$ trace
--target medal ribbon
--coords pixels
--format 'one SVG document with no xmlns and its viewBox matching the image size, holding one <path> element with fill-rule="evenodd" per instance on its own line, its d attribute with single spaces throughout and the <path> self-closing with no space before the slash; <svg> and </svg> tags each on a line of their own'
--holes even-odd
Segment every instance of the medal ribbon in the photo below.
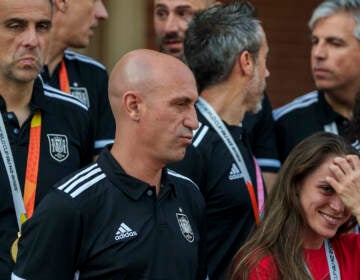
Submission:
<svg viewBox="0 0 360 280">
<path fill-rule="evenodd" d="M 66 93 L 70 93 L 70 85 L 67 71 L 66 66 L 64 60 L 62 60 L 60 66 L 59 72 L 59 76 L 60 90 Z"/>
<path fill-rule="evenodd" d="M 25 180 L 24 193 L 24 202 L 28 219 L 33 215 L 35 201 L 37 182 L 39 165 L 40 151 L 41 127 L 41 114 L 39 110 L 37 110 L 32 118 L 31 123 L 30 136 L 28 152 L 26 172 Z"/>
<path fill-rule="evenodd" d="M 257 181 L 257 189 L 259 204 L 257 202 L 253 185 L 246 166 L 240 151 L 230 133 L 220 118 L 212 107 L 200 96 L 196 106 L 200 112 L 209 122 L 223 141 L 229 150 L 233 157 L 239 169 L 242 173 L 244 177 L 245 183 L 248 190 L 251 201 L 255 221 L 257 225 L 260 223 L 260 214 L 263 210 L 264 198 L 264 186 L 262 182 L 262 178 L 260 170 L 258 168 L 256 160 L 254 158 L 254 163 L 256 171 Z"/>
</svg>

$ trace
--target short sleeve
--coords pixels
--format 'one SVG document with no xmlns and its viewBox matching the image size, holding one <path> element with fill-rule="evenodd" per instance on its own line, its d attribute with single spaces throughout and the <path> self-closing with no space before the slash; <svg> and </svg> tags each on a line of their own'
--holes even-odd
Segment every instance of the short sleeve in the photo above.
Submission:
<svg viewBox="0 0 360 280">
<path fill-rule="evenodd" d="M 19 241 L 19 251 L 13 274 L 13 279 L 25 279 L 29 280 L 33 279 L 40 280 L 50 279 L 54 280 L 73 279 L 76 270 L 77 262 L 77 257 L 79 253 L 79 245 L 81 241 L 81 227 L 80 214 L 70 202 L 63 194 L 55 191 L 49 194 L 39 205 L 35 211 L 33 217 L 26 222 L 22 228 L 22 235 Z"/>
</svg>

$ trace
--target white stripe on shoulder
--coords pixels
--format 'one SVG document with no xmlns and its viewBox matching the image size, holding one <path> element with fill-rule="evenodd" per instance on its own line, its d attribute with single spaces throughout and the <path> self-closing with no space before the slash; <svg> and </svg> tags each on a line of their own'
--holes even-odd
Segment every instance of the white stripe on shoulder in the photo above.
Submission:
<svg viewBox="0 0 360 280">
<path fill-rule="evenodd" d="M 356 140 L 356 141 L 352 143 L 352 146 L 359 151 L 360 151 L 360 144 L 359 140 Z"/>
<path fill-rule="evenodd" d="M 257 161 L 260 167 L 267 167 L 280 168 L 281 166 L 281 162 L 278 160 L 274 159 L 260 158 L 256 158 Z"/>
<path fill-rule="evenodd" d="M 78 269 L 75 273 L 74 278 L 74 280 L 79 280 L 80 275 L 80 271 Z"/>
<path fill-rule="evenodd" d="M 193 140 L 192 145 L 196 148 L 201 142 L 204 138 L 209 129 L 210 128 L 206 125 L 202 125 L 202 123 L 200 128 L 199 128 L 196 136 Z"/>
<path fill-rule="evenodd" d="M 193 135 L 194 137 L 202 125 L 202 123 L 200 122 L 198 122 L 198 128 L 195 130 L 193 130 Z"/>
<path fill-rule="evenodd" d="M 74 198 L 92 186 L 106 177 L 106 176 L 103 172 L 102 174 L 94 178 L 81 186 L 72 193 L 69 195 Z"/>
<path fill-rule="evenodd" d="M 102 140 L 96 140 L 94 144 L 94 148 L 96 149 L 103 148 L 107 145 L 109 144 L 113 144 L 114 143 L 114 139 L 104 139 Z"/>
<path fill-rule="evenodd" d="M 18 276 L 13 273 L 11 275 L 11 280 L 27 280 L 24 278 L 22 278 Z"/>
<path fill-rule="evenodd" d="M 106 176 L 98 165 L 97 163 L 93 164 L 76 174 L 64 183 L 57 188 L 62 191 L 69 194 L 73 198 L 77 196 L 92 186 L 96 183 L 105 178 Z"/>
<path fill-rule="evenodd" d="M 96 176 L 94 175 L 99 176 L 97 175 L 102 174 L 102 170 L 99 168 L 97 168 L 89 172 L 85 175 L 85 174 L 81 177 L 79 178 L 69 185 L 63 190 L 65 193 L 69 193 L 72 191 L 82 183 L 91 177 Z"/>
<path fill-rule="evenodd" d="M 106 71 L 106 67 L 102 64 L 94 59 L 88 56 L 77 53 L 73 51 L 67 50 L 63 53 L 65 54 L 65 58 L 69 60 L 77 60 L 90 64 L 94 65 Z"/>
<path fill-rule="evenodd" d="M 69 179 L 64 183 L 58 187 L 59 190 L 63 190 L 73 182 L 79 178 L 80 177 L 86 174 L 99 167 L 97 163 L 95 163 L 93 164 L 76 174 L 71 178 Z"/>
<path fill-rule="evenodd" d="M 46 84 L 44 84 L 44 95 L 48 96 L 49 97 L 61 100 L 72 103 L 88 111 L 88 110 L 87 106 L 86 106 L 80 102 L 77 98 L 70 95 Z"/>
<path fill-rule="evenodd" d="M 198 190 L 199 190 L 199 188 L 196 183 L 189 178 L 174 171 L 170 169 L 167 169 L 167 171 L 168 175 L 183 179 L 188 181 L 191 182 L 194 187 Z"/>
<path fill-rule="evenodd" d="M 276 121 L 283 116 L 288 113 L 294 110 L 307 107 L 314 103 L 318 102 L 318 93 L 317 91 L 313 91 L 311 92 L 306 94 L 302 96 L 295 98 L 294 100 L 289 103 L 274 110 L 273 111 L 273 117 L 275 121 Z"/>
</svg>

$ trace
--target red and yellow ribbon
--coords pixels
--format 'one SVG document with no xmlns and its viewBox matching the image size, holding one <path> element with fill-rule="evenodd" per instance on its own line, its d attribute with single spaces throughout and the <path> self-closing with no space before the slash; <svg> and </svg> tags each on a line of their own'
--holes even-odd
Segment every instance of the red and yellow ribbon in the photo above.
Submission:
<svg viewBox="0 0 360 280">
<path fill-rule="evenodd" d="M 59 74 L 59 78 L 60 90 L 66 93 L 70 93 L 70 85 L 67 71 L 66 66 L 64 60 L 62 60 L 60 65 Z"/>
<path fill-rule="evenodd" d="M 40 154 L 41 125 L 41 114 L 39 110 L 37 110 L 32 118 L 31 123 L 30 136 L 28 152 L 26 171 L 25 179 L 24 194 L 24 203 L 27 215 L 27 218 L 29 218 L 33 215 L 35 200 L 38 175 Z"/>
</svg>

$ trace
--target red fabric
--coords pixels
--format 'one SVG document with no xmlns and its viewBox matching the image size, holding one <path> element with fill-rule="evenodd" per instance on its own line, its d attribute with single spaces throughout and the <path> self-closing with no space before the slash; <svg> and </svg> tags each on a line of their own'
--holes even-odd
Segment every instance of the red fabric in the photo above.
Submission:
<svg viewBox="0 0 360 280">
<path fill-rule="evenodd" d="M 360 280 L 360 235 L 352 234 L 347 234 L 349 235 L 338 236 L 331 241 L 340 269 L 341 277 L 342 280 Z M 312 274 L 314 280 L 330 280 L 329 271 L 324 246 L 317 250 L 310 250 L 306 249 L 304 253 L 305 255 L 306 262 Z M 259 263 L 255 269 L 250 273 L 249 280 L 276 280 L 278 274 L 274 259 L 273 257 L 264 257 Z"/>
<path fill-rule="evenodd" d="M 278 272 L 276 266 L 276 262 L 274 258 L 270 256 L 260 259 L 259 263 L 255 269 L 253 269 L 249 275 L 249 280 L 276 280 L 278 279 L 277 274 L 278 276 Z"/>
</svg>

